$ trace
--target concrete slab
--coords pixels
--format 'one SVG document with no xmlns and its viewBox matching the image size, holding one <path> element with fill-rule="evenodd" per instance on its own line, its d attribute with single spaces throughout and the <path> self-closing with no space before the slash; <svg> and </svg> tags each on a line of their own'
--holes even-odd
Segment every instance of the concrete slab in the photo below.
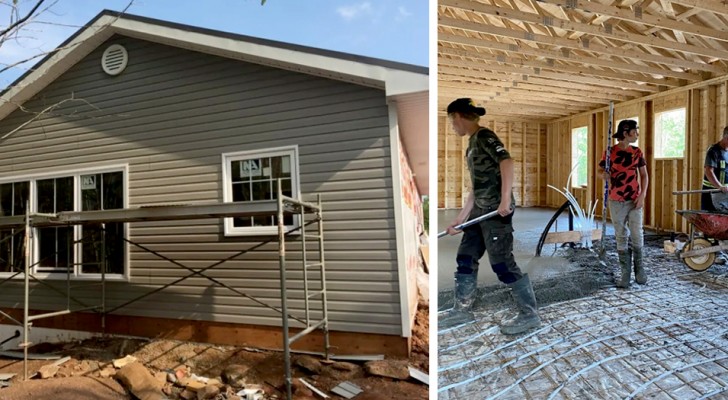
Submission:
<svg viewBox="0 0 728 400">
<path fill-rule="evenodd" d="M 705 272 L 692 272 L 673 255 L 662 251 L 662 237 L 647 235 L 645 257 L 649 279 L 647 285 L 633 285 L 630 290 L 618 290 L 610 282 L 562 301 L 545 291 L 548 287 L 535 285 L 543 323 L 540 328 L 518 336 L 504 336 L 499 333 L 498 323 L 510 314 L 508 302 L 492 301 L 486 293 L 498 298 L 498 285 L 482 288 L 481 301 L 476 310 L 476 321 L 459 327 L 438 332 L 438 399 L 630 399 L 634 398 L 689 399 L 728 398 L 728 275 L 728 266 L 714 265 Z M 594 252 L 566 254 L 576 272 L 590 270 L 579 277 L 572 271 L 560 278 L 565 286 L 578 279 L 613 279 L 618 267 L 612 237 L 606 265 L 601 265 Z"/>
</svg>

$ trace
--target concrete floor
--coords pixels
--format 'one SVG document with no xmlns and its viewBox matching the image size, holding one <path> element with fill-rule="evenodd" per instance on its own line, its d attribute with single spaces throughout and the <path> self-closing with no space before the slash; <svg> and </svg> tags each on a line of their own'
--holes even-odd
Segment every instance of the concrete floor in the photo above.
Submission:
<svg viewBox="0 0 728 400">
<path fill-rule="evenodd" d="M 535 254 L 540 235 L 556 211 L 555 209 L 547 208 L 529 207 L 531 208 L 517 208 L 513 221 L 514 229 L 514 256 L 521 270 L 529 274 L 534 281 L 550 275 L 566 272 L 571 267 L 559 257 L 553 258 L 549 257 L 556 249 L 555 245 L 544 245 L 541 258 L 536 259 Z M 448 290 L 454 287 L 453 275 L 456 267 L 455 260 L 457 251 L 462 235 L 446 236 L 438 240 L 438 291 Z M 481 260 L 478 278 L 479 286 L 492 284 L 498 282 L 496 275 L 492 272 L 486 253 Z M 438 231 L 443 231 L 455 218 L 460 210 L 438 210 Z M 563 231 L 568 230 L 568 218 L 564 212 L 552 229 Z M 610 223 L 607 223 L 607 235 L 613 235 L 613 229 Z"/>
<path fill-rule="evenodd" d="M 498 325 L 512 314 L 512 304 L 494 299 L 507 296 L 502 284 L 493 284 L 492 277 L 481 279 L 489 286 L 481 287 L 473 321 L 459 326 L 438 330 L 438 400 L 498 399 L 728 399 L 728 266 L 714 265 L 704 272 L 693 272 L 672 254 L 664 253 L 662 237 L 648 232 L 644 251 L 648 281 L 646 285 L 633 284 L 629 290 L 616 289 L 612 283 L 618 269 L 613 234 L 607 234 L 607 261 L 601 264 L 596 252 L 583 250 L 560 250 L 564 267 L 571 273 L 538 279 L 534 284 L 542 324 L 539 328 L 520 335 L 508 336 L 500 334 Z M 514 252 L 522 266 L 534 266 L 533 255 L 540 231 L 554 212 L 542 209 L 518 209 L 514 223 L 516 231 Z M 453 268 L 443 260 L 453 260 L 458 238 L 440 239 L 440 273 L 451 280 Z M 602 279 L 602 285 L 574 296 L 569 285 L 576 280 L 583 284 L 593 279 Z M 560 300 L 553 295 L 553 288 L 568 293 Z M 449 221 L 453 212 L 442 212 L 441 220 Z M 552 266 L 533 269 L 532 273 L 536 276 Z M 545 281 L 556 281 L 556 286 L 545 285 Z M 485 259 L 483 270 L 489 269 Z"/>
</svg>

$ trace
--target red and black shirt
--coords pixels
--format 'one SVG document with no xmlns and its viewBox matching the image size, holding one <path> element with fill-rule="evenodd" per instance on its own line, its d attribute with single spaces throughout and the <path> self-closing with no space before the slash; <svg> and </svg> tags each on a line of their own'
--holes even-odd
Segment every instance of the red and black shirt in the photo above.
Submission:
<svg viewBox="0 0 728 400">
<path fill-rule="evenodd" d="M 609 172 L 610 174 L 609 199 L 619 201 L 635 200 L 639 195 L 641 190 L 637 172 L 639 168 L 646 166 L 646 162 L 642 151 L 637 147 L 629 145 L 625 150 L 617 146 L 611 147 Z M 600 168 L 605 168 L 605 151 L 599 164 Z"/>
</svg>

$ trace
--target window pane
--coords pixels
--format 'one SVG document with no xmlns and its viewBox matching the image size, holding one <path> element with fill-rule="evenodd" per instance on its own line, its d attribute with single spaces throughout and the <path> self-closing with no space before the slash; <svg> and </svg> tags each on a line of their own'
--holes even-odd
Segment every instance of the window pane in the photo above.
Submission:
<svg viewBox="0 0 728 400">
<path fill-rule="evenodd" d="M 571 187 L 581 187 L 587 184 L 588 161 L 587 158 L 588 128 L 584 126 L 572 130 L 572 161 L 571 165 L 573 173 L 571 180 Z"/>
<path fill-rule="evenodd" d="M 273 194 L 271 188 L 271 181 L 252 181 L 252 200 L 256 201 L 259 200 L 268 200 L 273 199 Z"/>
<path fill-rule="evenodd" d="M 282 179 L 281 182 L 282 189 L 283 195 L 289 197 L 293 197 L 292 192 L 292 184 L 291 179 Z"/>
<path fill-rule="evenodd" d="M 101 210 L 101 174 L 96 174 L 94 175 L 87 175 L 81 176 L 81 193 L 82 211 Z"/>
<path fill-rule="evenodd" d="M 47 180 L 41 180 L 37 181 L 37 194 L 38 212 L 43 213 L 55 213 L 55 179 L 49 179 Z"/>
<path fill-rule="evenodd" d="M 0 184 L 0 211 L 2 216 L 13 216 L 13 183 L 9 183 L 5 184 Z"/>
<path fill-rule="evenodd" d="M 274 157 L 272 161 L 273 169 L 273 173 L 272 177 L 275 178 L 291 177 L 290 156 L 282 156 L 280 157 Z"/>
<path fill-rule="evenodd" d="M 55 212 L 69 211 L 73 211 L 73 177 L 57 178 L 56 181 L 56 207 Z"/>
<path fill-rule="evenodd" d="M 271 175 L 271 159 L 269 158 L 264 158 L 262 161 L 262 169 L 261 178 L 270 179 Z"/>
<path fill-rule="evenodd" d="M 250 184 L 246 182 L 244 183 L 236 183 L 232 185 L 232 193 L 234 202 L 246 201 L 250 201 L 251 197 Z"/>
<path fill-rule="evenodd" d="M 96 224 L 91 225 L 84 225 L 82 228 L 82 258 L 81 273 L 101 273 L 100 263 L 103 258 L 103 252 L 104 250 L 100 225 Z"/>
<path fill-rule="evenodd" d="M 101 224 L 87 225 L 82 226 L 82 252 L 81 273 L 101 273 L 104 261 L 106 264 L 106 273 L 123 274 L 124 270 L 124 223 L 106 223 L 104 232 Z M 82 210 L 107 210 L 123 208 L 124 193 L 122 171 L 100 174 L 81 176 L 82 191 Z"/>
<path fill-rule="evenodd" d="M 44 269 L 56 269 L 56 228 L 42 228 L 38 230 L 38 235 L 40 259 L 39 266 Z"/>
<path fill-rule="evenodd" d="M 0 271 L 7 272 L 16 272 L 25 268 L 24 241 L 23 230 L 9 229 L 0 231 Z M 29 182 L 14 182 L 0 185 L 0 211 L 3 216 L 24 215 L 27 201 L 29 194 Z"/>
<path fill-rule="evenodd" d="M 241 166 L 242 161 L 232 161 L 231 164 L 231 178 L 232 182 L 239 182 L 242 180 L 241 171 L 242 171 Z"/>
<path fill-rule="evenodd" d="M 103 189 L 103 199 L 102 206 L 104 210 L 117 209 L 123 208 L 123 176 L 121 172 L 115 172 L 113 173 L 107 173 L 103 174 L 103 179 L 102 183 Z"/>
<path fill-rule="evenodd" d="M 248 217 L 237 217 L 233 218 L 233 226 L 236 227 L 248 227 L 252 226 L 252 218 Z"/>
<path fill-rule="evenodd" d="M 680 158 L 684 157 L 685 143 L 685 131 L 686 127 L 685 118 L 685 108 L 658 113 L 655 119 L 655 158 Z"/>
<path fill-rule="evenodd" d="M 26 212 L 26 208 L 29 198 L 29 182 L 20 182 L 18 183 L 14 183 L 13 196 L 13 215 L 24 215 Z"/>
</svg>

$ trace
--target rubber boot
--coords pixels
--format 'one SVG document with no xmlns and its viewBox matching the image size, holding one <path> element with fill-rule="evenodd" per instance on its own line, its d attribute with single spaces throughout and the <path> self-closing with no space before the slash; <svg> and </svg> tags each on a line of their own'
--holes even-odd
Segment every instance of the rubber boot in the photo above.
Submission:
<svg viewBox="0 0 728 400">
<path fill-rule="evenodd" d="M 454 307 L 438 320 L 439 329 L 444 329 L 470 322 L 474 320 L 474 316 L 471 310 L 475 297 L 477 286 L 477 276 L 474 274 L 467 274 L 455 273 Z"/>
<path fill-rule="evenodd" d="M 621 271 L 621 275 L 620 279 L 617 283 L 617 287 L 626 289 L 630 287 L 631 274 L 632 266 L 631 267 L 632 257 L 631 250 L 625 250 L 623 251 L 618 251 L 619 260 Z"/>
<path fill-rule="evenodd" d="M 642 285 L 647 282 L 647 277 L 642 261 L 642 247 L 633 247 L 633 263 L 636 283 Z"/>
<path fill-rule="evenodd" d="M 537 307 L 535 295 L 528 275 L 524 274 L 522 278 L 515 282 L 508 285 L 511 289 L 511 293 L 516 304 L 518 312 L 516 317 L 503 323 L 500 328 L 502 333 L 506 335 L 515 335 L 540 326 L 541 321 L 537 311 Z"/>
</svg>

